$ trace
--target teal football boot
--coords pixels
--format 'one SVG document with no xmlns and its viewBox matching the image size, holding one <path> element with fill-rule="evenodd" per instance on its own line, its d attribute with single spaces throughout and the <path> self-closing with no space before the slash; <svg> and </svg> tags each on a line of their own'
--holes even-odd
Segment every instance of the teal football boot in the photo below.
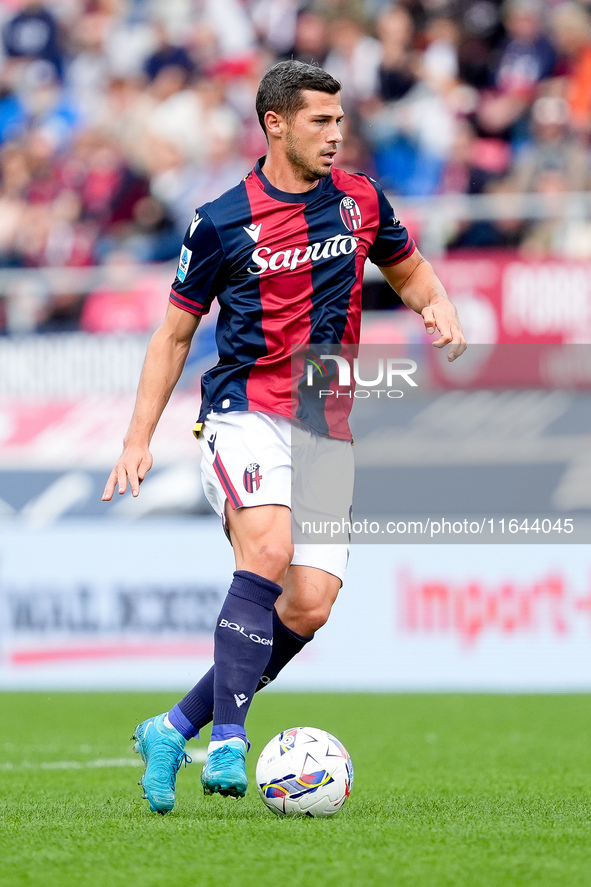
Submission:
<svg viewBox="0 0 591 887">
<path fill-rule="evenodd" d="M 223 796 L 230 796 L 236 798 L 245 796 L 248 784 L 245 766 L 246 744 L 242 739 L 232 739 L 209 752 L 201 776 L 202 786 L 206 795 L 217 793 Z"/>
<path fill-rule="evenodd" d="M 136 742 L 133 750 L 140 754 L 146 766 L 140 782 L 144 792 L 143 797 L 149 801 L 151 811 L 164 815 L 173 808 L 175 800 L 175 786 L 177 773 L 183 763 L 191 763 L 191 759 L 184 751 L 186 740 L 174 727 L 169 727 L 164 723 L 165 713 L 144 721 L 137 726 L 133 738 Z"/>
</svg>

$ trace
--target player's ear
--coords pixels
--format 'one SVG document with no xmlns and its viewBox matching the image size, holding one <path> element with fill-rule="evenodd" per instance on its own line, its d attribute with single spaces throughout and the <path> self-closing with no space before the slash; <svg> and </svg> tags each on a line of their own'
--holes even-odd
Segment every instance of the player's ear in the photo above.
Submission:
<svg viewBox="0 0 591 887">
<path fill-rule="evenodd" d="M 278 137 L 282 135 L 285 125 L 284 118 L 280 115 L 273 111 L 267 111 L 264 118 L 266 131 L 269 136 Z"/>
</svg>

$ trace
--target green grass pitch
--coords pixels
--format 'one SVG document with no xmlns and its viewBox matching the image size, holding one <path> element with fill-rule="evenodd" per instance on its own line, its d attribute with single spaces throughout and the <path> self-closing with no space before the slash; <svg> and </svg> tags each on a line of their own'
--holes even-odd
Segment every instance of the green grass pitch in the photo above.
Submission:
<svg viewBox="0 0 591 887">
<path fill-rule="evenodd" d="M 203 796 L 199 786 L 200 762 L 180 771 L 175 811 L 166 817 L 150 814 L 136 784 L 142 770 L 128 740 L 137 721 L 168 708 L 175 700 L 174 694 L 38 694 L 0 693 L 0 884 L 36 887 L 162 887 L 186 885 L 225 887 L 392 885 L 396 887 L 589 887 L 591 881 L 591 708 L 589 696 L 260 694 L 250 714 L 249 792 L 243 801 Z M 263 745 L 279 730 L 298 725 L 321 726 L 338 736 L 350 750 L 356 771 L 352 796 L 339 814 L 327 820 L 277 818 L 263 807 L 253 783 L 256 759 Z M 200 743 L 190 742 L 188 750 L 204 748 L 207 737 Z"/>
</svg>

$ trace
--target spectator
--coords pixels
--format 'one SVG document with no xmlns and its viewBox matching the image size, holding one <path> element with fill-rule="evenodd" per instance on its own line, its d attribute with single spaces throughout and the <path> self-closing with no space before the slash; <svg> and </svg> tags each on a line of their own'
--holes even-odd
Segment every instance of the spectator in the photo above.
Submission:
<svg viewBox="0 0 591 887">
<path fill-rule="evenodd" d="M 379 42 L 368 34 L 367 24 L 361 12 L 350 9 L 331 21 L 329 31 L 331 48 L 325 61 L 325 68 L 344 84 L 342 98 L 343 108 L 351 110 L 356 104 L 371 100 L 376 93 L 378 85 L 378 71 L 381 59 L 382 50 Z"/>
<path fill-rule="evenodd" d="M 297 41 L 296 31 L 298 26 L 298 18 L 301 14 L 300 9 L 300 0 L 254 0 L 251 6 L 251 16 L 258 35 L 262 42 L 272 50 L 274 54 L 280 57 L 288 53 Z"/>
<path fill-rule="evenodd" d="M 552 75 L 556 62 L 556 52 L 548 37 L 543 33 L 542 20 L 543 6 L 536 0 L 508 0 L 503 9 L 508 38 L 503 48 L 494 73 L 494 85 L 502 93 L 531 95 L 537 83 Z"/>
<path fill-rule="evenodd" d="M 98 10 L 102 12 L 106 18 L 106 25 L 104 43 L 104 51 L 106 55 L 110 74 L 114 77 L 124 79 L 141 76 L 145 60 L 155 47 L 155 37 L 152 22 L 144 20 L 140 16 L 126 15 L 126 3 L 109 1 L 98 4 Z"/>
<path fill-rule="evenodd" d="M 220 134 L 237 136 L 240 125 L 239 117 L 226 100 L 226 87 L 223 77 L 200 78 L 186 89 L 170 89 L 168 94 L 154 108 L 146 120 L 146 134 L 152 137 L 172 142 L 187 158 L 198 166 L 202 165 L 208 150 L 208 142 L 217 138 Z M 172 78 L 174 69 L 169 68 L 162 70 L 157 80 L 165 77 Z M 159 97 L 165 95 L 161 90 Z M 193 123 L 187 126 L 189 120 Z"/>
<path fill-rule="evenodd" d="M 49 203 L 57 197 L 62 187 L 62 182 L 58 166 L 56 142 L 50 133 L 41 128 L 32 128 L 22 142 L 22 149 L 26 158 L 28 177 L 26 193 L 26 200 L 30 203 Z"/>
<path fill-rule="evenodd" d="M 457 81 L 459 71 L 458 58 L 459 28 L 451 18 L 437 16 L 432 18 L 425 29 L 424 36 L 427 44 L 422 57 L 422 68 L 432 76 L 452 83 Z"/>
<path fill-rule="evenodd" d="M 390 8 L 379 17 L 377 24 L 377 32 L 381 45 L 381 58 L 378 71 L 378 81 L 377 94 L 383 102 L 396 101 L 403 97 L 416 82 L 416 66 L 413 54 L 414 25 L 410 14 L 402 5 Z"/>
<path fill-rule="evenodd" d="M 63 71 L 63 55 L 57 21 L 47 7 L 41 2 L 30 1 L 24 3 L 21 10 L 14 15 L 5 25 L 2 36 L 6 55 L 10 58 L 28 60 L 44 60 L 54 68 L 56 75 L 61 78 Z"/>
<path fill-rule="evenodd" d="M 220 132 L 208 140 L 207 153 L 199 170 L 194 173 L 191 183 L 183 200 L 185 206 L 188 211 L 184 213 L 184 226 L 194 208 L 216 198 L 220 194 L 232 187 L 232 183 L 244 177 L 249 171 L 249 164 L 240 156 L 234 135 L 230 132 Z M 175 252 L 178 252 L 178 239 Z"/>
<path fill-rule="evenodd" d="M 429 195 L 438 190 L 442 173 L 454 141 L 457 117 L 464 99 L 456 81 L 457 65 L 454 53 L 455 29 L 448 28 L 446 19 L 442 29 L 438 19 L 430 30 L 431 43 L 416 65 L 417 80 L 400 101 L 387 103 L 382 109 L 367 116 L 365 133 L 376 151 L 376 169 L 384 184 L 405 195 Z M 448 62 L 442 65 L 442 50 Z M 435 41 L 441 44 L 433 48 Z"/>
<path fill-rule="evenodd" d="M 312 8 L 304 8 L 299 11 L 295 22 L 293 42 L 283 54 L 283 58 L 293 58 L 306 63 L 311 63 L 315 62 L 323 67 L 328 51 L 328 26 L 326 17 Z"/>
<path fill-rule="evenodd" d="M 23 152 L 15 145 L 9 144 L 3 148 L 0 158 L 0 267 L 9 267 L 21 265 L 16 246 L 17 236 L 22 227 L 26 206 L 25 197 L 30 177 L 28 166 Z"/>
<path fill-rule="evenodd" d="M 44 132 L 46 139 L 54 144 L 56 149 L 68 144 L 80 120 L 78 112 L 67 91 L 63 90 L 53 67 L 46 62 L 37 60 L 26 64 L 22 69 L 21 86 L 21 95 L 24 109 L 27 116 L 27 126 Z"/>
<path fill-rule="evenodd" d="M 559 6 L 554 12 L 552 18 L 553 33 L 559 50 L 566 60 L 568 78 L 565 85 L 565 96 L 569 106 L 572 126 L 581 134 L 588 135 L 591 131 L 591 18 L 588 12 L 574 3 L 568 2 Z"/>
<path fill-rule="evenodd" d="M 49 208 L 49 218 L 50 224 L 43 263 L 53 267 L 82 267 L 92 265 L 94 258 L 94 246 L 96 235 L 96 229 L 94 225 L 82 218 L 82 208 L 79 196 L 74 191 L 62 190 Z"/>
<path fill-rule="evenodd" d="M 504 248 L 517 248 L 521 243 L 527 228 L 526 224 L 517 211 L 514 216 L 507 218 L 502 213 L 500 218 L 484 219 L 475 221 L 461 227 L 447 245 L 450 250 L 461 249 Z M 487 188 L 487 192 L 494 197 L 497 204 L 503 211 L 506 207 L 507 198 L 515 196 L 516 191 L 515 187 L 508 178 L 497 182 L 491 182 Z"/>
<path fill-rule="evenodd" d="M 255 48 L 256 40 L 255 30 L 245 5 L 239 0 L 200 0 L 191 33 L 193 46 L 197 51 L 195 58 L 200 67 L 204 68 L 208 62 L 247 55 Z"/>
<path fill-rule="evenodd" d="M 170 35 L 170 29 L 162 20 L 155 24 L 155 32 L 157 47 L 147 58 L 143 67 L 144 72 L 150 82 L 154 81 L 163 69 L 171 67 L 184 72 L 186 82 L 194 70 L 194 64 L 189 54 L 184 47 L 173 42 Z"/>
<path fill-rule="evenodd" d="M 111 77 L 108 82 L 104 91 L 93 103 L 92 107 L 86 111 L 85 131 L 91 134 L 101 133 L 117 144 L 123 154 L 133 166 L 142 166 L 145 152 L 145 138 L 146 120 L 157 105 L 157 100 L 151 89 L 145 87 L 142 79 L 138 77 Z M 81 134 L 77 132 L 74 136 L 73 143 L 75 149 Z"/>
<path fill-rule="evenodd" d="M 483 166 L 479 159 L 482 155 L 481 150 L 481 140 L 477 138 L 473 125 L 467 119 L 458 122 L 451 152 L 444 170 L 440 184 L 440 192 L 446 194 L 482 194 L 493 177 L 490 170 Z"/>
<path fill-rule="evenodd" d="M 177 257 L 179 250 L 179 237 L 183 232 L 178 230 L 165 205 L 150 195 L 137 200 L 133 208 L 133 224 L 130 229 L 127 239 L 123 243 L 123 247 L 133 254 L 138 261 L 144 263 L 171 261 Z"/>
<path fill-rule="evenodd" d="M 479 90 L 490 87 L 491 71 L 494 67 L 493 58 L 506 34 L 501 22 L 499 12 L 500 4 L 491 0 L 460 0 L 458 17 L 461 27 L 461 38 L 458 53 L 459 71 L 461 80 Z"/>
<path fill-rule="evenodd" d="M 145 140 L 145 167 L 150 179 L 150 194 L 165 207 L 167 215 L 172 219 L 178 234 L 185 233 L 187 221 L 198 204 L 194 201 L 191 191 L 198 173 L 198 167 L 189 159 L 184 151 L 171 140 L 152 135 Z"/>
<path fill-rule="evenodd" d="M 564 196 L 567 189 L 567 177 L 562 169 L 546 169 L 540 174 L 535 183 L 535 191 L 542 199 L 544 208 L 540 218 L 530 223 L 526 226 L 524 235 L 519 245 L 520 252 L 526 257 L 532 259 L 538 259 L 556 255 L 564 254 L 568 229 L 561 217 L 561 212 L 564 208 Z"/>
<path fill-rule="evenodd" d="M 558 97 L 546 96 L 537 99 L 532 108 L 532 139 L 517 156 L 513 168 L 513 178 L 518 191 L 531 192 L 536 190 L 539 179 L 547 173 L 559 173 L 564 177 L 565 189 L 569 191 L 580 191 L 588 189 L 590 184 L 589 151 L 569 130 L 569 109 L 565 100 Z"/>
<path fill-rule="evenodd" d="M 484 94 L 478 113 L 479 124 L 486 133 L 510 138 L 515 145 L 526 137 L 528 111 L 536 94 L 539 83 L 552 75 L 556 62 L 556 53 L 548 37 L 543 33 L 542 8 L 538 0 L 507 0 L 503 7 L 504 18 L 508 36 L 493 73 L 493 90 Z"/>
<path fill-rule="evenodd" d="M 81 16 L 74 24 L 71 34 L 73 57 L 66 66 L 65 83 L 73 97 L 77 111 L 85 121 L 92 121 L 94 107 L 107 88 L 110 76 L 109 62 L 105 52 L 106 38 L 110 22 L 109 16 L 102 12 L 96 11 Z"/>
</svg>

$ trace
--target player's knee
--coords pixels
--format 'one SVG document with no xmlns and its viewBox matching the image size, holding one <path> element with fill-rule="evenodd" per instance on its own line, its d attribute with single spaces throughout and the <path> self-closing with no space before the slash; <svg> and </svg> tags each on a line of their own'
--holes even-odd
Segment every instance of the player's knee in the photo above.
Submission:
<svg viewBox="0 0 591 887">
<path fill-rule="evenodd" d="M 330 615 L 331 609 L 330 604 L 323 604 L 308 608 L 290 608 L 281 614 L 282 621 L 290 628 L 297 633 L 304 637 L 309 637 L 325 625 Z"/>
<path fill-rule="evenodd" d="M 329 618 L 331 611 L 331 606 L 328 604 L 324 604 L 316 607 L 308 613 L 307 618 L 308 623 L 305 635 L 306 637 L 317 631 L 325 625 Z"/>
<path fill-rule="evenodd" d="M 255 566 L 254 572 L 282 585 L 285 581 L 285 577 L 293 556 L 293 545 L 269 544 L 263 544 L 256 549 L 249 558 Z"/>
</svg>

